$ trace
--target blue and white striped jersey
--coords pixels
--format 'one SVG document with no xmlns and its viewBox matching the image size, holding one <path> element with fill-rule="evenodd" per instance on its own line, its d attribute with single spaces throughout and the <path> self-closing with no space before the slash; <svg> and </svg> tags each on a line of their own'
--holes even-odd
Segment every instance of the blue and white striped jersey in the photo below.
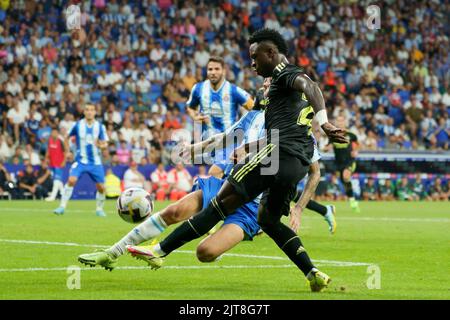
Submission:
<svg viewBox="0 0 450 320">
<path fill-rule="evenodd" d="M 196 83 L 192 89 L 191 94 L 187 103 L 187 107 L 195 108 L 199 106 L 199 112 L 210 117 L 210 121 L 209 124 L 202 124 L 202 139 L 206 139 L 216 134 L 224 132 L 226 130 L 234 124 L 238 117 L 238 110 L 239 106 L 243 105 L 250 99 L 250 95 L 244 90 L 226 80 L 225 80 L 220 88 L 216 91 L 212 88 L 210 81 L 208 80 L 202 82 Z"/>
<path fill-rule="evenodd" d="M 264 111 L 250 111 L 242 117 L 242 118 L 226 131 L 227 136 L 237 132 L 238 130 L 242 130 L 244 134 L 243 139 L 240 144 L 241 145 L 253 142 L 259 140 L 265 136 L 265 126 Z M 232 164 L 228 164 L 224 169 L 224 173 L 227 177 L 233 166 Z"/>
<path fill-rule="evenodd" d="M 98 121 L 94 121 L 94 123 L 89 127 L 85 119 L 83 119 L 76 122 L 70 131 L 69 134 L 70 137 L 75 137 L 76 141 L 76 155 L 75 160 L 76 162 L 88 165 L 101 165 L 101 154 L 100 149 L 96 145 L 96 141 L 107 141 L 109 140 L 107 135 L 105 126 Z"/>
</svg>

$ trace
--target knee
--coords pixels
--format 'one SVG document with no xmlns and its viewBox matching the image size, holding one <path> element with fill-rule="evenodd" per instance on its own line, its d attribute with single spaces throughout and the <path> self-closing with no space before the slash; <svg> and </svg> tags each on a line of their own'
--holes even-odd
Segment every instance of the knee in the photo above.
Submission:
<svg viewBox="0 0 450 320">
<path fill-rule="evenodd" d="M 104 193 L 105 191 L 104 185 L 102 184 L 97 184 L 97 191 L 100 193 Z"/>
<path fill-rule="evenodd" d="M 182 221 L 182 214 L 178 205 L 172 204 L 167 207 L 161 214 L 161 216 L 168 225 L 171 225 L 179 222 Z"/>
<path fill-rule="evenodd" d="M 218 256 L 219 255 L 212 247 L 205 244 L 200 244 L 197 248 L 196 254 L 199 261 L 204 263 L 213 262 Z"/>
<path fill-rule="evenodd" d="M 71 187 L 74 187 L 77 181 L 77 178 L 75 177 L 69 177 L 67 184 Z"/>
</svg>

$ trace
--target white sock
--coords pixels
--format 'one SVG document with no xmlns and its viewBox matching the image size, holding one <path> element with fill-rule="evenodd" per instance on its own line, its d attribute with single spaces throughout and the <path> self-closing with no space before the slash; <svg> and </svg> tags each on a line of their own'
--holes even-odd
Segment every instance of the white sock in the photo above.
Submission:
<svg viewBox="0 0 450 320">
<path fill-rule="evenodd" d="M 151 239 L 161 234 L 167 227 L 167 225 L 161 217 L 159 212 L 158 212 L 147 219 L 131 231 L 117 243 L 110 247 L 107 251 L 116 258 L 122 255 L 126 252 L 126 246 L 131 245 L 137 245 L 141 243 Z"/>
<path fill-rule="evenodd" d="M 64 190 L 64 185 L 62 181 L 58 180 L 57 179 L 58 190 L 61 196 L 62 197 Z"/>
<path fill-rule="evenodd" d="M 73 192 L 74 187 L 72 187 L 67 184 L 65 186 L 61 197 L 61 201 L 60 206 L 64 208 L 66 208 L 67 203 L 71 197 Z"/>
<path fill-rule="evenodd" d="M 96 210 L 99 211 L 103 211 L 104 204 L 105 200 L 105 193 L 101 193 L 97 191 L 96 196 Z"/>
<path fill-rule="evenodd" d="M 159 243 L 157 244 L 153 247 L 153 252 L 160 256 L 165 256 L 166 254 L 162 249 Z"/>
<path fill-rule="evenodd" d="M 62 183 L 58 180 L 54 180 L 52 190 L 50 195 L 49 198 L 54 199 L 55 199 L 59 190 L 59 183 Z"/>
<path fill-rule="evenodd" d="M 333 214 L 332 213 L 331 205 L 326 205 L 327 211 L 326 216 L 331 215 L 329 214 Z"/>
</svg>

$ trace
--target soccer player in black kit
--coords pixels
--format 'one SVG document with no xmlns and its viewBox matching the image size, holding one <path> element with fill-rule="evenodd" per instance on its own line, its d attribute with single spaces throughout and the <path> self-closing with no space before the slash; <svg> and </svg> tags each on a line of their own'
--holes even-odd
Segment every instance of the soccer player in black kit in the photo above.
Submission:
<svg viewBox="0 0 450 320">
<path fill-rule="evenodd" d="M 356 159 L 357 149 L 358 143 L 356 135 L 348 131 L 346 134 L 349 142 L 341 143 L 335 141 L 330 142 L 335 154 L 335 160 L 336 170 L 344 186 L 345 191 L 350 203 L 350 206 L 355 212 L 360 213 L 359 203 L 355 200 L 353 189 L 351 182 L 351 175 L 355 172 L 356 168 Z M 339 115 L 336 119 L 336 124 L 339 126 L 345 126 L 345 118 Z"/>
<path fill-rule="evenodd" d="M 295 197 L 297 184 L 308 172 L 314 147 L 311 135 L 311 123 L 315 114 L 322 128 L 331 141 L 346 142 L 345 131 L 330 124 L 326 118 L 325 103 L 319 86 L 306 75 L 302 69 L 287 62 L 287 45 L 281 34 L 272 29 L 262 29 L 253 33 L 249 40 L 252 66 L 260 76 L 265 78 L 272 77 L 265 113 L 266 139 L 265 144 L 258 152 L 246 155 L 245 160 L 235 165 L 230 175 L 215 198 L 199 213 L 185 222 L 172 233 L 172 237 L 177 238 L 177 233 L 183 234 L 183 239 L 172 241 L 175 248 L 206 233 L 218 222 L 246 203 L 263 193 L 258 213 L 258 223 L 266 234 L 270 236 L 280 248 L 298 267 L 308 279 L 312 291 L 320 291 L 328 285 L 331 278 L 314 267 L 296 232 L 298 230 L 301 208 L 294 208 L 290 213 L 290 202 Z M 269 157 L 271 162 L 278 161 L 278 171 L 269 175 L 263 171 L 270 166 L 264 160 Z M 291 228 L 281 222 L 281 216 L 290 214 Z M 279 134 L 277 141 L 272 141 L 271 134 L 277 130 Z M 246 153 L 252 150 L 252 146 L 246 145 L 244 149 Z M 273 159 L 272 154 L 279 154 L 278 159 Z M 171 252 L 171 248 L 163 249 Z"/>
</svg>

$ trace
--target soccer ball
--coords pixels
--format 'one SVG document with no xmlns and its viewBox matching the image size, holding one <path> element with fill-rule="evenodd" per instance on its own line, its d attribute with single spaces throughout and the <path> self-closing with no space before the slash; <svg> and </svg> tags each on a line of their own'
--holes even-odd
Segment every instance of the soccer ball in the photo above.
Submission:
<svg viewBox="0 0 450 320">
<path fill-rule="evenodd" d="M 153 210 L 153 201 L 150 194 L 142 188 L 130 188 L 123 191 L 117 200 L 117 207 L 118 213 L 121 218 L 127 222 L 132 223 L 136 223 L 140 222 L 144 220 L 152 214 Z"/>
</svg>

